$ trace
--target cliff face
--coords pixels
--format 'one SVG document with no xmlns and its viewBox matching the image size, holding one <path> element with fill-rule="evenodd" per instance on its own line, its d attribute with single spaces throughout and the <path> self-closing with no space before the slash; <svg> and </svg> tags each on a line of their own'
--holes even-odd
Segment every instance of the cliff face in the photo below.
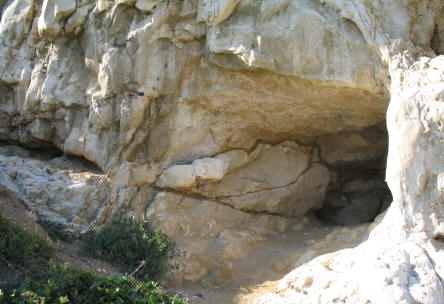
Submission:
<svg viewBox="0 0 444 304">
<path fill-rule="evenodd" d="M 0 2 L 3 8 L 0 26 L 0 139 L 6 143 L 47 150 L 39 153 L 8 145 L 1 146 L 0 165 L 0 183 L 14 191 L 40 216 L 63 222 L 78 232 L 102 226 L 121 205 L 130 204 L 136 217 L 146 216 L 181 245 L 188 254 L 183 261 L 182 278 L 184 282 L 198 281 L 211 272 L 221 277 L 229 277 L 233 268 L 232 261 L 247 255 L 251 248 L 266 240 L 269 235 L 296 227 L 307 213 L 318 210 L 319 217 L 333 223 L 355 224 L 372 220 L 392 200 L 383 182 L 388 140 L 384 125 L 388 104 L 391 97 L 388 119 L 390 148 L 387 178 L 395 201 L 387 214 L 398 213 L 395 219 L 407 222 L 394 230 L 409 231 L 418 226 L 416 217 L 434 218 L 431 228 L 425 219 L 419 230 L 428 239 L 439 236 L 440 219 L 439 194 L 434 208 L 426 198 L 430 187 L 439 192 L 441 159 L 439 153 L 443 73 L 442 57 L 432 58 L 444 51 L 443 1 L 228 0 L 120 0 L 112 1 L 56 0 L 50 1 L 17 0 Z M 424 192 L 405 201 L 418 179 Z"/>
<path fill-rule="evenodd" d="M 369 6 L 364 3 L 332 1 L 328 3 L 336 7 L 344 17 L 357 23 L 369 44 L 374 46 L 383 61 L 387 62 L 391 81 L 390 87 L 391 99 L 387 114 L 387 123 L 389 135 L 389 146 L 386 179 L 394 199 L 388 210 L 369 227 L 367 239 L 354 249 L 347 249 L 319 257 L 288 274 L 280 283 L 278 293 L 264 295 L 258 303 L 344 302 L 349 303 L 440 303 L 444 301 L 443 271 L 442 216 L 443 190 L 442 186 L 443 164 L 440 153 L 443 141 L 442 122 L 443 118 L 444 66 L 444 56 L 437 56 L 413 40 L 416 36 L 413 32 L 406 38 L 396 40 L 386 33 Z M 444 2 L 420 2 L 415 8 L 417 12 L 433 7 L 442 9 Z"/>
</svg>

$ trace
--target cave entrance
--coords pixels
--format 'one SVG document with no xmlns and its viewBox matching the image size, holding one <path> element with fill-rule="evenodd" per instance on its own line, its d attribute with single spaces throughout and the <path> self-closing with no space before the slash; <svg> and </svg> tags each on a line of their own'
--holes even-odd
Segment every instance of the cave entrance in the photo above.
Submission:
<svg viewBox="0 0 444 304">
<path fill-rule="evenodd" d="M 103 170 L 94 163 L 81 156 L 67 154 L 57 148 L 56 146 L 49 143 L 42 143 L 40 147 L 36 145 L 29 147 L 17 142 L 8 142 L 0 140 L 0 154 L 7 156 L 15 156 L 23 158 L 28 158 L 35 159 L 51 163 L 51 164 L 64 170 L 70 170 L 74 172 L 89 172 L 97 174 L 103 174 Z"/>
<path fill-rule="evenodd" d="M 385 121 L 360 131 L 343 132 L 321 136 L 316 139 L 316 143 L 319 148 L 321 161 L 329 168 L 331 175 L 331 180 L 327 190 L 323 206 L 315 212 L 316 217 L 326 224 L 347 226 L 360 224 L 373 221 L 376 216 L 382 212 L 390 205 L 392 198 L 390 191 L 385 181 L 385 174 L 388 146 L 388 138 Z"/>
</svg>

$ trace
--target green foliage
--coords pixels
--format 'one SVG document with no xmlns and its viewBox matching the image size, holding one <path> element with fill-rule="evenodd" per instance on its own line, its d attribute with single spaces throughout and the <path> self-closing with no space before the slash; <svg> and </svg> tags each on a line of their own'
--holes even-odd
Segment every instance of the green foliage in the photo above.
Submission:
<svg viewBox="0 0 444 304">
<path fill-rule="evenodd" d="M 35 278 L 28 278 L 23 282 L 19 288 L 3 295 L 0 292 L 0 304 L 4 304 L 8 303 L 15 304 L 52 304 L 71 303 L 75 304 L 120 303 L 128 304 L 137 303 L 160 304 L 184 304 L 186 300 L 178 299 L 164 293 L 155 282 L 143 283 L 120 276 L 103 277 L 84 271 L 75 270 L 65 265 L 52 265 L 46 272 Z"/>
<path fill-rule="evenodd" d="M 168 270 L 168 258 L 177 254 L 175 247 L 171 240 L 152 227 L 148 222 L 125 218 L 120 215 L 116 215 L 112 224 L 104 228 L 98 232 L 91 232 L 85 235 L 84 239 L 86 252 L 94 257 L 101 258 L 124 266 L 126 271 L 132 271 L 136 269 L 135 277 L 144 280 L 156 280 L 162 277 Z"/>
<path fill-rule="evenodd" d="M 51 239 L 56 240 L 61 240 L 65 242 L 69 242 L 70 244 L 74 238 L 73 234 L 65 228 L 67 227 L 62 224 L 57 222 L 47 220 L 43 220 L 39 219 L 37 222 L 42 226 L 51 238 Z"/>
<path fill-rule="evenodd" d="M 2 217 L 2 213 L 0 211 L 0 263 L 6 263 L 16 265 L 25 266 L 41 264 L 46 264 L 48 259 L 52 258 L 55 254 L 56 250 L 51 239 L 43 237 L 37 234 L 32 233 L 25 230 L 7 218 Z"/>
</svg>

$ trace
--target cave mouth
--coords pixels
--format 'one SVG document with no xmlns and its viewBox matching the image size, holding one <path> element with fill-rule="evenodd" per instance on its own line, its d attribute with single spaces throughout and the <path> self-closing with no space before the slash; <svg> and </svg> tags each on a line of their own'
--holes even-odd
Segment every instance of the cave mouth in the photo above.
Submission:
<svg viewBox="0 0 444 304">
<path fill-rule="evenodd" d="M 329 168 L 331 180 L 327 189 L 323 206 L 315 212 L 315 216 L 322 222 L 327 225 L 351 226 L 371 222 L 391 204 L 392 200 L 391 193 L 385 181 L 385 175 L 388 146 L 388 139 L 385 122 L 360 131 L 346 132 L 324 136 L 318 140 L 322 162 Z"/>
<path fill-rule="evenodd" d="M 0 141 L 0 154 L 7 156 L 16 156 L 22 158 L 30 158 L 43 161 L 48 162 L 57 167 L 64 170 L 69 170 L 75 172 L 89 172 L 97 174 L 103 174 L 103 170 L 94 163 L 83 157 L 65 153 L 53 145 L 47 143 L 43 144 L 39 147 L 35 145 L 31 147 L 17 142 Z"/>
<path fill-rule="evenodd" d="M 385 176 L 385 169 L 380 169 L 364 167 L 358 165 L 352 167 L 337 169 L 337 180 L 331 183 L 328 188 L 326 194 L 323 207 L 319 209 L 315 212 L 316 217 L 325 224 L 330 225 L 334 225 L 349 226 L 372 222 L 376 216 L 385 211 L 392 201 L 392 197 L 389 189 L 384 180 Z"/>
<path fill-rule="evenodd" d="M 444 22 L 441 17 L 444 17 L 444 9 L 443 9 L 440 14 L 441 18 L 437 19 L 437 23 L 435 25 L 430 43 L 431 50 L 432 49 L 435 53 L 435 54 L 439 56 L 444 54 Z"/>
</svg>

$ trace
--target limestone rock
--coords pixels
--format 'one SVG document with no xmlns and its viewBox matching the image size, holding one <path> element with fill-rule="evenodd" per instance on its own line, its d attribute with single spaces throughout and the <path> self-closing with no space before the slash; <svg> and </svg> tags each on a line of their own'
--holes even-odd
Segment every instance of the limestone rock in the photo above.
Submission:
<svg viewBox="0 0 444 304">
<path fill-rule="evenodd" d="M 360 132 L 342 132 L 334 134 L 325 135 L 317 138 L 316 142 L 319 146 L 321 153 L 321 159 L 331 165 L 336 166 L 343 166 L 349 164 L 363 162 L 374 162 L 385 157 L 386 153 L 386 136 L 385 125 L 377 125 L 374 127 L 368 128 Z"/>
<path fill-rule="evenodd" d="M 135 7 L 140 10 L 146 12 L 151 12 L 156 8 L 160 1 L 152 0 L 137 0 L 135 3 Z"/>
<path fill-rule="evenodd" d="M 329 172 L 324 166 L 316 164 L 300 176 L 296 182 L 287 186 L 269 190 L 255 191 L 241 195 L 227 198 L 220 198 L 221 201 L 242 210 L 251 210 L 257 212 L 268 212 L 292 217 L 305 215 L 308 211 L 317 209 L 322 206 L 327 186 L 329 182 Z"/>
<path fill-rule="evenodd" d="M 244 231 L 236 232 L 228 230 L 223 230 L 219 235 L 219 241 L 223 244 L 224 248 L 222 254 L 222 259 L 240 259 L 245 257 L 248 253 L 251 248 L 257 246 L 258 243 L 262 242 L 267 239 L 256 232 L 246 230 Z"/>
<path fill-rule="evenodd" d="M 45 133 L 27 130 L 34 119 L 45 119 L 56 131 L 50 143 L 66 152 L 86 156 L 106 171 L 120 162 L 135 159 L 161 163 L 162 169 L 175 164 L 192 163 L 195 159 L 210 157 L 234 150 L 251 151 L 260 141 L 276 143 L 298 139 L 311 139 L 315 136 L 345 130 L 357 130 L 382 121 L 387 103 L 383 90 L 384 73 L 358 32 L 351 25 L 343 26 L 333 13 L 320 6 L 284 1 L 273 1 L 267 4 L 259 1 L 189 1 L 180 2 L 152 1 L 99 1 L 94 11 L 89 4 L 77 7 L 74 1 L 45 1 L 39 16 L 32 21 L 33 7 L 22 1 L 14 1 L 3 17 L 4 29 L 17 36 L 1 35 L 4 48 L 3 81 L 14 84 L 9 90 L 17 90 L 16 98 L 7 98 L 20 118 L 5 113 L 4 137 L 28 144 L 48 143 L 48 137 L 32 136 Z M 305 39 L 313 28 L 309 22 L 321 22 L 324 32 L 312 42 Z M 48 48 L 37 47 L 42 39 L 38 32 L 52 42 Z M 269 73 L 251 73 L 256 66 L 269 68 Z M 208 12 L 214 20 L 207 26 L 201 22 Z M 141 8 L 142 3 L 157 7 L 149 12 Z M 78 143 L 79 133 L 88 134 L 83 144 Z M 293 29 L 284 29 L 289 24 L 303 31 L 296 35 Z M 248 42 L 250 31 L 257 31 L 257 37 Z M 335 52 L 313 58 L 327 49 Z M 252 51 L 239 49 L 239 44 L 249 48 L 253 43 Z M 80 33 L 84 29 L 77 40 L 66 36 Z M 307 71 L 315 63 L 318 73 Z M 262 13 L 253 16 L 249 13 L 256 10 Z M 335 49 L 328 45 L 335 40 Z M 30 43 L 21 43 L 25 37 Z M 306 51 L 307 46 L 317 50 Z M 16 46 L 21 47 L 11 55 Z M 208 47 L 210 53 L 202 53 Z M 13 21 L 20 16 L 20 22 Z"/>
<path fill-rule="evenodd" d="M 324 207 L 317 215 L 322 218 L 327 222 L 343 225 L 355 225 L 367 222 L 371 222 L 381 211 L 383 203 L 379 197 L 372 195 L 365 196 L 361 196 L 349 199 L 351 201 L 346 201 L 344 205 L 338 208 L 337 205 L 333 208 Z M 332 203 L 331 198 L 327 197 L 328 206 Z M 341 197 L 342 201 L 345 197 Z M 338 204 L 337 201 L 332 202 Z"/>
<path fill-rule="evenodd" d="M 287 186 L 295 182 L 304 171 L 308 169 L 309 163 L 309 155 L 305 154 L 304 152 L 280 145 L 273 146 L 267 145 L 259 145 L 251 154 L 249 164 L 234 173 L 229 175 L 219 185 L 209 185 L 201 191 L 203 194 L 210 197 L 219 197 L 238 196 L 244 194 L 281 187 Z"/>
<path fill-rule="evenodd" d="M 19 46 L 22 41 L 25 37 L 29 23 L 31 15 L 33 12 L 32 1 L 22 0 L 24 1 L 14 1 L 5 4 L 8 4 L 5 8 L 2 15 L 0 26 L 0 30 L 3 38 L 2 42 L 7 45 L 12 46 L 12 45 Z"/>
<path fill-rule="evenodd" d="M 154 199 L 147 210 L 146 217 L 150 219 L 165 233 L 171 237 L 176 238 L 180 235 L 205 238 L 208 237 L 213 238 L 219 235 L 223 230 L 245 226 L 254 231 L 262 234 L 271 231 L 279 230 L 283 224 L 284 230 L 289 228 L 292 222 L 297 222 L 297 219 L 294 220 L 271 215 L 257 215 L 246 213 L 231 207 L 208 200 L 200 200 L 171 193 L 172 192 L 159 192 Z"/>
<path fill-rule="evenodd" d="M 223 153 L 217 155 L 216 158 L 221 160 L 228 165 L 227 172 L 225 173 L 232 173 L 240 169 L 249 163 L 249 156 L 245 151 L 241 150 L 234 150 Z"/>
<path fill-rule="evenodd" d="M 177 240 L 179 248 L 185 251 L 186 255 L 179 258 L 176 262 L 183 265 L 183 271 L 181 275 L 183 282 L 195 282 L 201 279 L 211 270 L 225 273 L 226 279 L 229 280 L 233 269 L 227 261 L 245 257 L 249 251 L 265 240 L 269 234 L 279 231 L 285 231 L 300 221 L 300 219 L 287 219 L 276 216 L 249 214 L 210 200 L 200 200 L 167 192 L 159 192 L 149 206 L 147 210 L 146 217 L 165 234 Z"/>
<path fill-rule="evenodd" d="M 46 39 L 51 40 L 55 39 L 58 34 L 62 28 L 62 26 L 60 23 L 62 19 L 70 15 L 75 11 L 76 7 L 76 0 L 53 0 L 55 1 L 44 0 L 42 8 L 42 12 L 39 18 L 38 23 L 38 29 L 40 36 Z"/>
<path fill-rule="evenodd" d="M 99 12 L 101 12 L 107 9 L 111 6 L 110 3 L 110 1 L 106 0 L 98 0 L 97 3 L 97 8 Z"/>
<path fill-rule="evenodd" d="M 78 231 L 102 221 L 106 220 L 101 200 L 106 199 L 107 195 L 112 194 L 105 192 L 110 190 L 110 185 L 100 174 L 85 173 L 60 169 L 48 162 L 27 158 L 19 158 L 15 156 L 7 156 L 1 155 L 1 183 L 10 190 L 18 194 L 19 198 L 23 200 L 31 210 L 35 211 L 39 216 L 46 219 L 51 218 L 65 224 L 74 231 Z M 58 198 L 65 197 L 62 201 Z M 73 165 L 72 161 L 68 166 Z"/>
<path fill-rule="evenodd" d="M 266 145 L 259 145 L 248 156 L 245 152 L 237 151 L 232 151 L 220 154 L 213 158 L 196 159 L 192 165 L 175 165 L 165 170 L 156 183 L 158 187 L 176 190 L 187 190 L 230 205 L 238 209 L 257 212 L 266 212 L 293 217 L 301 216 L 312 210 L 321 207 L 330 178 L 328 170 L 322 165 L 316 163 L 310 164 L 309 155 L 289 142 L 284 144 L 274 146 Z M 231 168 L 232 173 L 228 174 Z"/>
<path fill-rule="evenodd" d="M 69 18 L 66 23 L 65 27 L 65 31 L 68 33 L 73 33 L 71 32 L 78 33 L 80 29 L 80 28 L 84 23 L 87 17 L 89 12 L 93 7 L 92 5 L 84 5 L 76 10 L 76 12 L 71 16 Z"/>
<path fill-rule="evenodd" d="M 149 185 L 154 184 L 158 176 L 160 171 L 158 167 L 154 165 L 140 165 L 132 167 L 132 177 L 131 181 L 135 186 L 144 185 Z"/>
<path fill-rule="evenodd" d="M 200 4 L 197 18 L 199 22 L 200 21 L 206 22 L 207 24 L 216 26 L 218 25 L 230 16 L 238 4 L 239 4 L 240 0 L 203 0 Z"/>
<path fill-rule="evenodd" d="M 442 232 L 441 216 L 442 210 L 440 205 L 441 199 L 437 179 L 443 170 L 443 163 L 438 154 L 442 149 L 442 107 L 437 95 L 444 90 L 443 56 L 431 58 L 423 55 L 417 50 L 418 57 L 408 50 L 410 44 L 397 41 L 390 45 L 384 45 L 387 41 L 381 38 L 382 31 L 365 5 L 354 6 L 354 2 L 333 1 L 342 12 L 343 16 L 355 22 L 360 27 L 369 43 L 379 47 L 380 51 L 386 49 L 388 53 L 381 52 L 380 56 L 388 61 L 392 79 L 391 86 L 391 100 L 387 115 L 389 138 L 389 152 L 387 166 L 387 181 L 393 196 L 393 202 L 387 212 L 379 217 L 369 230 L 369 238 L 359 246 L 320 257 L 296 269 L 285 277 L 280 284 L 278 294 L 264 296 L 258 303 L 268 303 L 273 300 L 282 303 L 316 302 L 325 303 L 340 301 L 346 303 L 384 302 L 397 303 L 441 303 L 444 298 L 444 288 L 440 278 L 443 272 L 442 259 L 442 245 L 438 241 Z M 442 8 L 443 4 L 438 1 L 430 4 Z"/>
<path fill-rule="evenodd" d="M 228 169 L 228 165 L 223 159 L 213 158 L 206 158 L 202 159 L 198 159 L 193 162 L 194 169 L 194 173 L 197 178 L 204 180 L 218 181 L 222 179 L 225 175 Z"/>
<path fill-rule="evenodd" d="M 180 190 L 181 189 L 188 189 L 194 187 L 196 184 L 196 179 L 194 167 L 193 165 L 176 165 L 171 167 L 166 170 L 160 175 L 158 180 L 156 183 L 157 186 Z"/>
<path fill-rule="evenodd" d="M 0 183 L 18 194 L 32 210 L 70 225 L 75 232 L 102 227 L 123 204 L 131 206 L 133 217 L 148 216 L 190 254 L 182 259 L 181 281 L 194 283 L 208 275 L 228 279 L 236 268 L 236 260 L 247 255 L 271 235 L 298 223 L 297 217 L 326 205 L 345 212 L 366 212 L 366 220 L 374 216 L 377 201 L 372 199 L 372 181 L 378 178 L 386 152 L 383 128 L 388 104 L 389 149 L 387 180 L 394 197 L 390 209 L 370 228 L 368 241 L 357 247 L 312 260 L 315 250 L 302 255 L 306 264 L 283 280 L 280 294 L 269 296 L 277 300 L 307 302 L 382 302 L 386 298 L 393 302 L 442 302 L 443 253 L 442 166 L 443 58 L 434 56 L 441 52 L 443 1 L 273 0 L 188 0 L 182 1 L 140 0 L 98 1 L 95 6 L 72 0 L 44 0 L 41 6 L 30 0 L 1 1 L 0 42 L 0 141 L 49 150 L 65 155 L 52 161 L 36 152 L 22 153 L 8 146 L 0 155 Z M 346 200 L 329 199 L 333 193 L 345 194 Z M 370 284 L 358 275 L 375 275 Z"/>
<path fill-rule="evenodd" d="M 435 21 L 436 23 L 434 31 L 431 42 L 430 41 L 431 47 L 431 48 L 435 51 L 436 55 L 443 55 L 444 53 L 444 23 L 443 19 L 444 13 L 444 9 L 443 11 L 442 9 L 440 14 Z"/>
<path fill-rule="evenodd" d="M 33 53 L 25 43 L 29 30 L 33 23 L 32 18 L 34 12 L 33 1 L 29 0 L 16 1 L 8 2 L 2 12 L 2 17 L 0 23 L 0 44 L 1 50 L 0 55 L 1 81 L 10 84 L 23 84 L 17 86 L 29 86 L 31 66 L 29 61 Z M 19 105 L 15 102 L 14 112 Z M 22 93 L 19 93 L 20 97 L 23 98 Z M 19 104 L 23 103 L 20 100 Z"/>
</svg>

